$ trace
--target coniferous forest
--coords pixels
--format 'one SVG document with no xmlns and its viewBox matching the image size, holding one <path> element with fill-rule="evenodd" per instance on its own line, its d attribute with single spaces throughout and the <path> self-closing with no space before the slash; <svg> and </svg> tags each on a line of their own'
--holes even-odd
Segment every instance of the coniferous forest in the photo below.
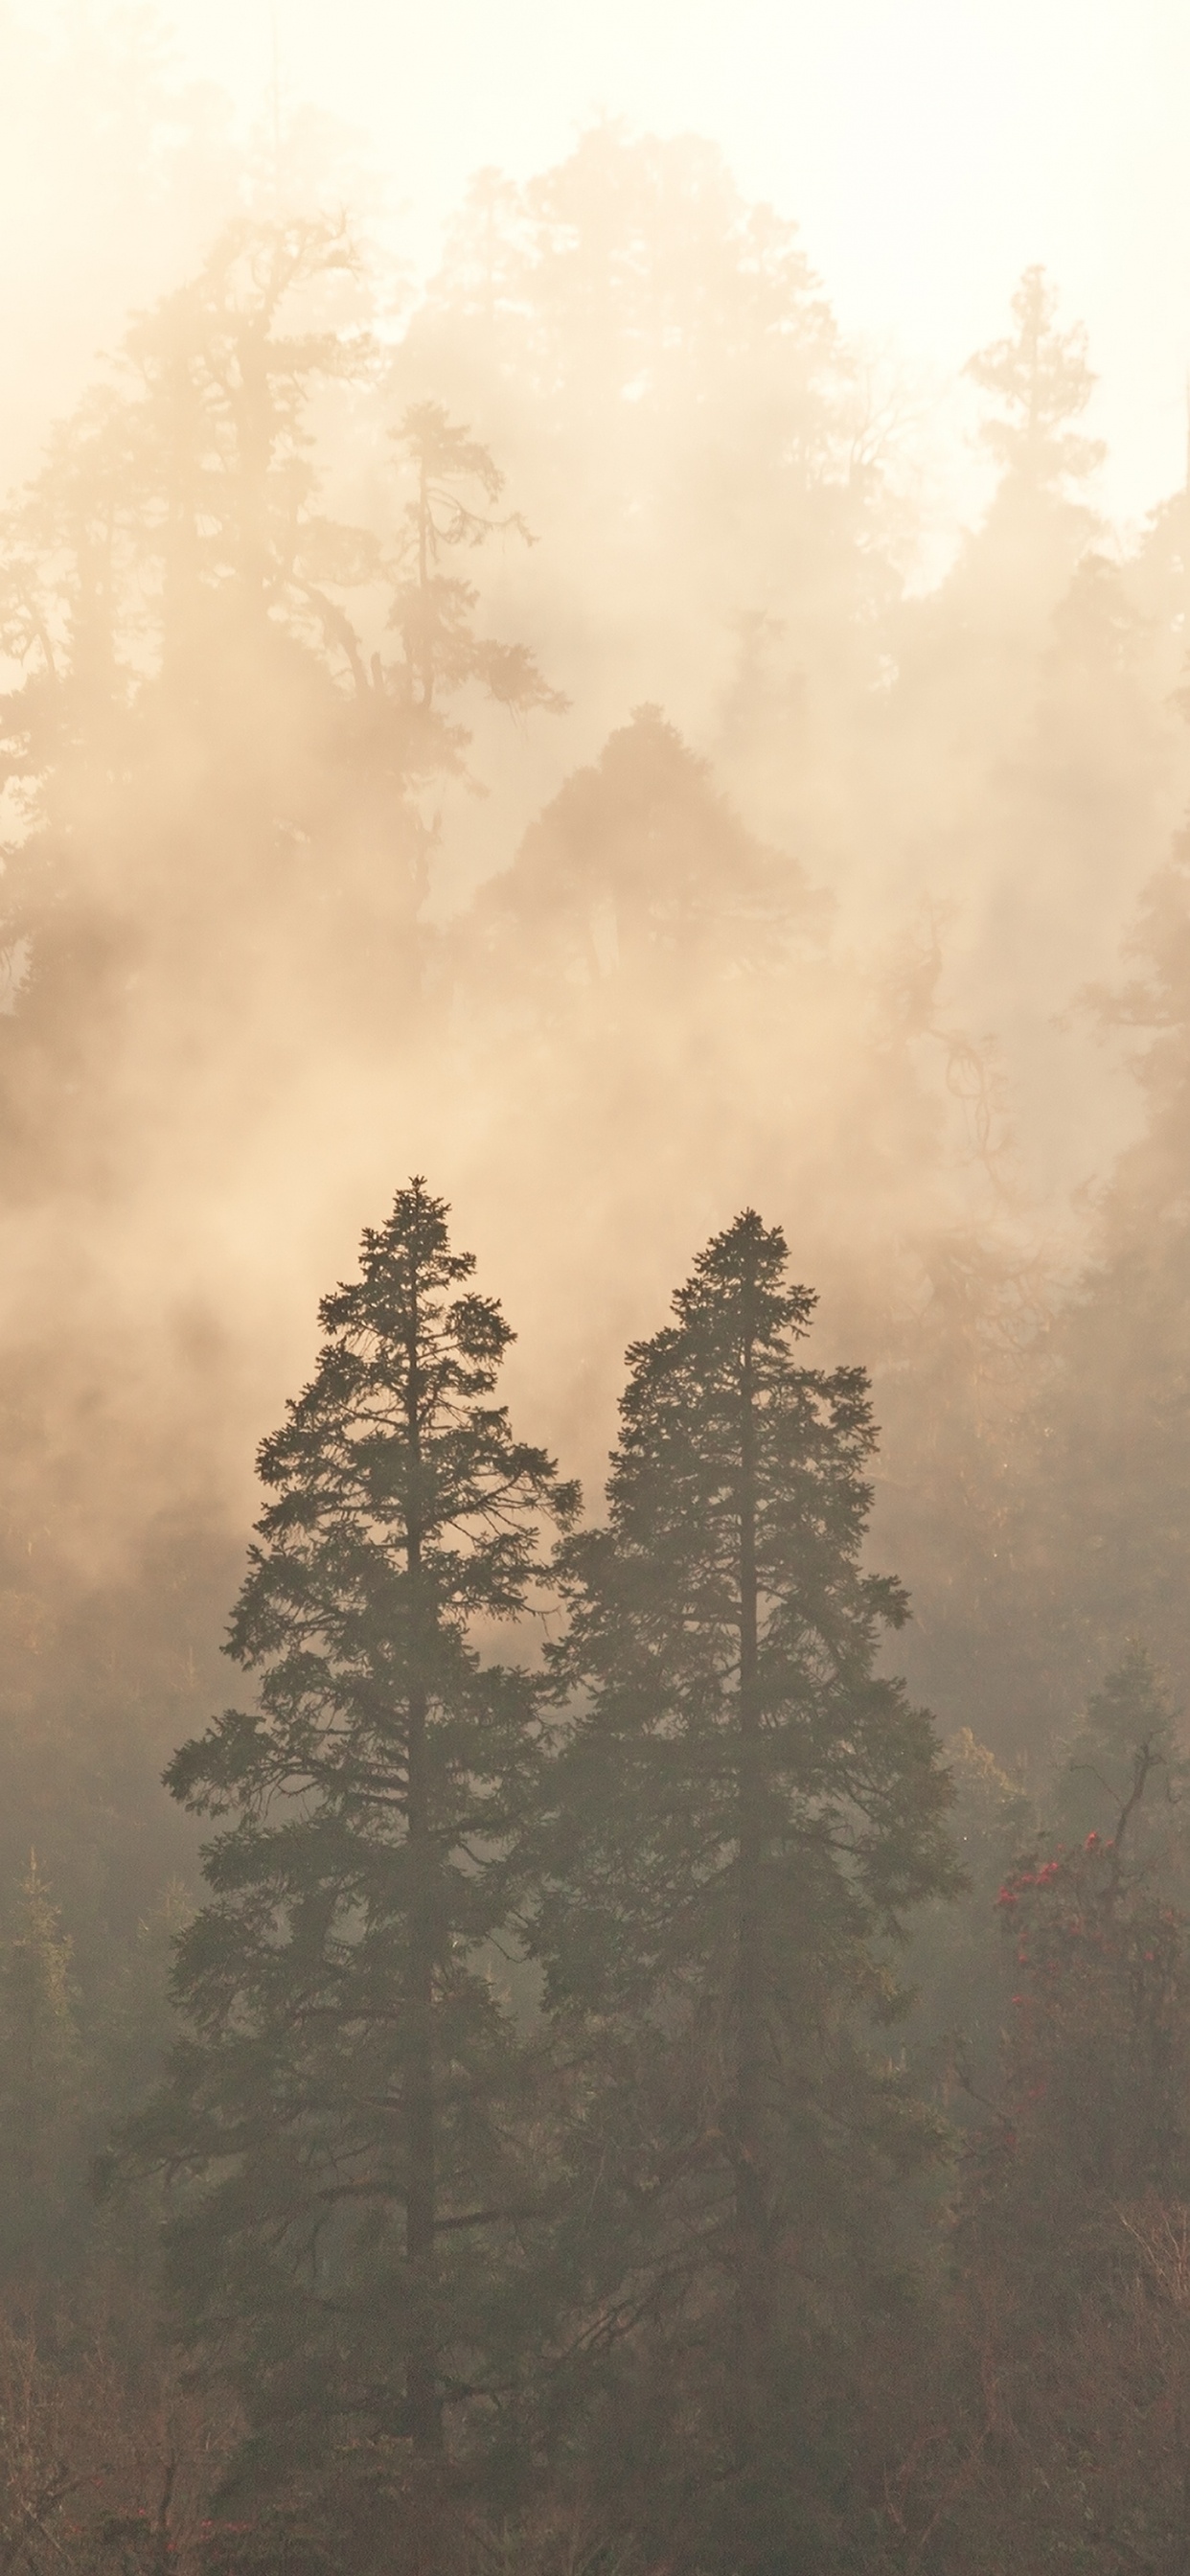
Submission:
<svg viewBox="0 0 1190 2576">
<path fill-rule="evenodd" d="M 531 183 L 480 174 L 421 285 L 382 252 L 316 124 L 235 163 L 206 136 L 207 235 L 53 420 L 0 522 L 0 2570 L 97 2576 L 1186 2576 L 1190 2542 L 1190 491 L 1122 534 L 1097 511 L 1088 337 L 1042 267 L 1005 280 L 1003 327 L 963 376 L 987 497 L 943 561 L 931 554 L 914 406 L 842 332 L 789 224 L 741 192 L 714 146 L 597 122 Z M 132 22 L 118 37 L 130 176 L 172 239 L 168 169 L 135 162 L 158 76 Z"/>
</svg>

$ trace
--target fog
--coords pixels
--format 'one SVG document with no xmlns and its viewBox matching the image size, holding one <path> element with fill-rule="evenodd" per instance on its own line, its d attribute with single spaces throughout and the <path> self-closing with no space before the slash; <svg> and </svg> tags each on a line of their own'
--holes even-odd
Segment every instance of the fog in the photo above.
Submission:
<svg viewBox="0 0 1190 2576">
<path fill-rule="evenodd" d="M 1125 102 L 1109 206 L 1073 238 L 1061 188 L 1089 207 L 1103 97 L 1084 66 L 1054 178 L 1038 119 L 1068 63 L 1050 30 L 1022 105 L 1023 17 L 960 12 L 921 96 L 890 14 L 857 8 L 812 40 L 788 142 L 756 68 L 775 27 L 753 9 L 720 82 L 725 26 L 610 13 L 574 56 L 522 12 L 462 70 L 471 20 L 416 36 L 400 98 L 393 25 L 349 9 L 332 53 L 322 12 L 5 17 L 8 218 L 5 556 L 4 1501 L 10 1846 L 43 1845 L 115 1915 L 143 1902 L 178 1856 L 156 1771 L 221 1686 L 216 1658 L 253 1511 L 253 1454 L 312 1361 L 316 1302 L 411 1171 L 442 1191 L 517 1331 L 509 1399 L 597 1504 L 627 1341 L 655 1328 L 698 1246 L 748 1201 L 787 1230 L 798 1273 L 821 1293 L 815 1355 L 868 1365 L 885 1429 L 872 1548 L 914 1595 L 907 1666 L 948 1733 L 969 1722 L 1012 1754 L 1044 1745 L 1126 1634 L 1142 1630 L 1183 1688 L 1182 1481 L 1145 1354 L 1180 1332 L 1180 878 L 1168 871 L 1187 796 L 1181 284 L 1139 217 L 1104 246 L 1145 147 L 1169 189 L 1166 128 L 1147 138 Z M 985 131 L 972 176 L 939 109 L 988 71 Z M 438 553 L 417 569 L 418 458 L 432 485 Z M 1155 12 L 1146 34 L 1173 72 L 1181 40 Z M 1115 38 L 1101 12 L 1091 48 L 1107 83 Z M 1119 1264 L 1154 1310 L 1138 1332 Z M 895 61 L 890 141 L 874 99 Z"/>
<path fill-rule="evenodd" d="M 864 2576 L 1185 2566 L 1190 2293 L 1190 1590 L 1190 249 L 1186 26 L 1167 9 L 870 0 L 506 7 L 96 5 L 1 8 L 0 929 L 0 2563 L 202 2576 Z"/>
</svg>

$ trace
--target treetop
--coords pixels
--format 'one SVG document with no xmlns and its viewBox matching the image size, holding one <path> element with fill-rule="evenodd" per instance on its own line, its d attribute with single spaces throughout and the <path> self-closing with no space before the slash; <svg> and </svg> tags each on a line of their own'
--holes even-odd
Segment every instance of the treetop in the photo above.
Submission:
<svg viewBox="0 0 1190 2576">
<path fill-rule="evenodd" d="M 747 1208 L 697 1256 L 691 1279 L 675 1292 L 672 1303 L 687 1330 L 714 1316 L 745 1315 L 751 1337 L 766 1341 L 785 1334 L 804 1335 L 817 1302 L 817 1293 L 801 1285 L 786 1286 L 784 1276 L 790 1253 L 781 1227 L 766 1227 L 755 1209 Z"/>
</svg>

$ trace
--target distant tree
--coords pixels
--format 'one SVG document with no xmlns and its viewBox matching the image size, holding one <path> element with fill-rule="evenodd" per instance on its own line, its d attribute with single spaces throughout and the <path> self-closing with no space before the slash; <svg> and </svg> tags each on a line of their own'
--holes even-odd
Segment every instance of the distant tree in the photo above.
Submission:
<svg viewBox="0 0 1190 2576">
<path fill-rule="evenodd" d="M 205 2576 L 217 2551 L 221 2575 L 237 2542 L 211 2518 L 212 2489 L 234 2438 L 234 2413 L 226 2403 L 215 2409 L 196 2392 L 178 2356 L 150 2337 L 133 2353 L 117 2330 L 56 2331 L 51 2323 L 39 2334 L 19 2300 L 0 2314 L 0 2553 L 28 2576 L 166 2576 Z"/>
<path fill-rule="evenodd" d="M 4 1862 L 14 1876 L 35 1839 L 76 1932 L 152 1911 L 168 1870 L 189 1864 L 190 1832 L 178 1819 L 168 1856 L 144 1823 L 165 1752 L 194 1729 L 232 1564 L 220 1464 L 192 1428 L 220 1420 L 252 1323 L 171 1348 L 145 1401 L 147 1347 L 175 1330 L 176 1310 L 99 1249 L 172 1200 L 193 1247 L 209 1239 L 212 1203 L 257 1194 L 260 1139 L 312 1078 L 323 1098 L 389 1078 L 435 1021 L 437 933 L 422 915 L 434 818 L 422 805 L 457 759 L 464 713 L 492 681 L 518 707 L 529 656 L 486 639 L 471 671 L 437 669 L 430 720 L 411 707 L 403 645 L 384 625 L 401 581 L 411 465 L 385 461 L 386 400 L 376 385 L 369 281 L 343 219 L 289 216 L 228 226 L 194 275 L 137 318 L 101 381 L 52 435 L 35 481 L 0 514 L 0 1165 L 25 1245 L 23 1313 L 11 1312 L 0 1368 L 5 1464 L 0 1489 Z M 102 1576 L 73 1540 L 93 1474 L 106 1529 L 116 1483 L 127 1542 Z M 328 463 L 344 470 L 373 429 L 381 461 L 373 520 L 328 496 Z M 437 414 L 442 485 L 481 450 Z M 76 1258 L 63 1268 L 50 1248 L 59 1191 L 75 1205 Z M 74 1822 L 84 1871 L 62 1873 L 59 1838 Z M 455 641 L 493 622 L 460 607 Z"/>
<path fill-rule="evenodd" d="M 936 2569 L 1041 2571 L 1073 2556 L 1102 2569 L 1183 2566 L 1187 2543 L 1186 2416 L 1190 2381 L 1190 1916 L 1169 1895 L 1164 1833 L 1145 1820 L 1164 1800 L 1175 1750 L 1168 1711 L 1141 1650 L 1133 1648 L 1097 1692 L 1075 1745 L 1092 1760 L 1111 1819 L 1073 1841 L 1047 1835 L 1006 1875 L 997 1903 L 1015 1986 L 1006 2012 L 1000 2094 L 970 2146 L 955 2209 L 948 2294 L 906 2377 L 919 2411 L 902 2433 L 901 2462 L 881 2482 L 900 2550 Z"/>
<path fill-rule="evenodd" d="M 1134 972 L 1089 996 L 1106 1034 L 1124 1035 L 1143 1104 L 1140 1131 L 1122 1150 L 1097 1198 L 1084 1268 L 1044 1338 L 1031 1407 L 1031 1449 L 1020 1498 L 1038 1633 L 1087 1691 L 1129 1633 L 1143 1635 L 1160 1665 L 1174 1676 L 1185 1670 L 1190 1637 L 1184 1569 L 1190 1541 L 1190 1217 L 1184 1180 L 1190 1139 L 1190 835 L 1183 832 L 1147 888 L 1127 949 Z"/>
<path fill-rule="evenodd" d="M 178 2043 L 168 2086 L 142 2126 L 138 2153 L 194 2178 L 173 2228 L 174 2260 L 191 2331 L 232 2370 L 260 2448 L 315 2470 L 341 2452 L 358 2483 L 466 2434 L 511 2399 L 516 2345 L 502 2307 L 542 2180 L 511 2113 L 525 2072 L 484 1946 L 505 1922 L 510 1898 L 500 1856 L 522 1826 L 539 1759 L 539 1692 L 529 1671 L 481 1662 L 469 1630 L 522 1613 L 533 1581 L 537 1514 L 568 1520 L 577 1502 L 542 1451 L 517 1441 L 491 1393 L 510 1334 L 497 1305 L 467 1287 L 474 1261 L 450 1249 L 445 1206 L 414 1180 L 382 1228 L 364 1233 L 361 1278 L 322 1301 L 325 1340 L 314 1378 L 259 1457 L 269 1495 L 227 1651 L 260 1681 L 255 1710 L 231 1713 L 174 1759 L 168 1784 L 191 1809 L 228 1819 L 204 1855 L 209 1900 L 180 1940 L 174 1992 L 193 2034 Z"/>
<path fill-rule="evenodd" d="M 1127 2345 L 1129 2289 L 1136 2272 L 1136 2246 L 1127 2221 L 1146 2207 L 1183 2208 L 1190 2199 L 1190 1927 L 1171 1867 L 1170 1805 L 1180 1769 L 1169 1707 L 1143 1651 L 1135 1645 L 1094 1696 L 1055 1786 L 1067 1836 L 1051 1829 L 1034 1836 L 1032 1851 L 1007 1871 L 995 1902 L 1015 1975 L 1003 2025 L 1001 2085 L 971 2146 L 957 2212 L 957 2254 L 963 2298 L 982 2303 L 998 2337 L 1015 2317 L 1020 2350 L 1000 2352 L 1022 2425 L 1045 2397 L 1058 2353 L 1073 2332 Z M 1060 2408 L 1045 2437 L 1061 2449 Z M 1105 1821 L 1084 1831 L 1088 1811 Z"/>
<path fill-rule="evenodd" d="M 1143 1642 L 1134 1638 L 1088 1701 L 1084 1715 L 1057 1743 L 1056 1776 L 1044 1801 L 1049 1831 L 1065 1843 L 1085 1843 L 1088 1835 L 1111 1838 L 1121 1814 L 1132 1802 L 1138 1757 L 1144 1762 L 1147 1794 L 1133 1806 L 1129 1816 L 1129 1860 L 1135 1870 L 1143 1859 L 1146 1877 L 1151 1881 L 1172 1838 L 1184 1840 L 1180 1804 L 1187 1777 L 1186 1757 L 1179 1743 L 1177 1718 L 1162 1677 Z"/>
<path fill-rule="evenodd" d="M 977 352 L 967 363 L 967 374 L 1001 404 L 1004 416 L 986 421 L 981 436 L 1005 469 L 1040 489 L 1083 478 L 1103 460 L 1104 446 L 1075 431 L 1072 425 L 1086 409 L 1096 380 L 1087 360 L 1087 335 L 1082 324 L 1062 332 L 1057 326 L 1058 297 L 1040 265 L 1025 269 L 1011 303 L 1015 332 Z"/>
<path fill-rule="evenodd" d="M 322 512 L 310 414 L 316 394 L 368 367 L 359 264 L 340 224 L 298 221 L 230 227 L 197 275 L 132 326 L 114 372 L 54 434 L 42 473 L 8 511 L 0 537 L 0 633 L 17 677 L 0 702 L 0 771 L 19 819 L 6 850 L 4 933 L 17 976 L 2 1063 L 9 1167 L 43 1187 L 65 1167 L 109 1187 L 123 1121 L 111 1116 L 111 1088 L 127 1077 L 139 1025 L 186 955 L 188 988 L 203 1018 L 237 1003 L 262 920 L 301 988 L 312 903 L 320 912 L 324 1003 L 358 923 L 354 848 L 364 824 L 376 834 L 379 773 L 390 864 L 404 873 L 400 949 L 408 967 L 422 846 L 398 767 L 361 757 L 361 723 L 351 698 L 348 603 L 377 569 L 376 540 Z M 326 796 L 331 776 L 341 781 L 333 821 Z M 328 939 L 328 880 L 337 890 Z"/>
<path fill-rule="evenodd" d="M 883 1401 L 892 1543 L 922 1611 L 909 1666 L 921 1693 L 1004 1757 L 1035 1743 L 1038 1720 L 1078 1705 L 1130 1627 L 1156 1635 L 1143 1599 L 1121 1605 L 1113 1574 L 1096 1570 L 1113 1610 L 1091 1640 L 1067 1614 L 1068 1593 L 1047 1576 L 1066 1506 L 1039 1446 L 1055 1312 L 1067 1302 L 1069 1252 L 1060 1253 L 1028 1176 L 1038 1103 L 1069 1161 L 1065 1195 L 1092 1169 L 1101 1122 L 1087 1106 L 1111 1081 L 1074 1009 L 1080 987 L 1111 972 L 1132 870 L 1138 882 L 1161 847 L 1176 765 L 1151 634 L 1088 502 L 1087 480 L 1100 452 L 1080 427 L 1094 382 L 1082 328 L 1062 328 L 1053 287 L 1039 268 L 1020 281 L 1007 334 L 971 358 L 968 373 L 985 397 L 984 439 L 1000 471 L 987 511 L 936 588 L 902 603 L 889 640 L 898 675 L 887 700 L 887 744 L 898 778 L 886 809 L 901 849 L 922 851 L 935 884 L 951 882 L 955 852 L 1002 927 L 994 943 L 974 943 L 957 919 L 946 928 L 946 971 L 1006 1049 L 975 1221 L 948 1216 L 922 1247 L 923 1290 L 892 1330 L 898 1359 Z M 968 1068 L 951 1059 L 947 1084 L 966 1091 Z"/>
<path fill-rule="evenodd" d="M 393 360 L 396 384 L 412 393 L 428 383 L 465 416 L 483 418 L 544 522 L 568 601 L 567 628 L 581 652 L 585 694 L 604 714 L 659 693 L 656 673 L 686 668 L 689 634 L 701 636 L 698 666 L 708 733 L 737 757 L 732 784 L 800 840 L 819 823 L 822 750 L 873 683 L 881 647 L 879 615 L 892 594 L 904 513 L 887 466 L 898 439 L 841 332 L 795 228 L 770 206 L 745 199 L 717 147 L 699 136 L 636 136 L 607 118 L 586 130 L 562 162 L 517 188 L 490 170 L 479 175 L 448 237 L 443 263 Z M 747 637 L 764 637 L 763 672 L 748 668 Z"/>
<path fill-rule="evenodd" d="M 928 1717 L 874 1668 L 880 1634 L 907 1616 L 900 1586 L 860 1568 L 875 1434 L 862 1370 L 810 1370 L 795 1355 L 815 1299 L 788 1281 L 785 1240 L 749 1211 L 710 1244 L 674 1301 L 674 1322 L 632 1350 L 605 1530 L 567 1540 L 560 1559 L 572 1626 L 555 1659 L 558 1681 L 581 1696 L 557 1772 L 534 1940 L 554 2012 L 572 2017 L 591 2048 L 589 2114 L 580 2128 L 571 2257 L 594 2297 L 577 2345 L 598 2386 L 634 2390 L 613 2454 L 640 2513 L 687 2530 L 674 2565 L 773 2567 L 820 2543 L 829 2450 L 847 2437 L 836 2357 L 852 2299 L 888 2296 L 896 2264 L 877 2217 L 887 2178 L 929 2156 L 936 2133 L 895 2076 L 864 2056 L 856 2016 L 897 2011 L 889 1960 L 907 1909 L 953 1882 L 943 1819 L 951 1796 Z M 839 2403 L 833 2425 L 823 2392 L 829 2377 Z"/>
<path fill-rule="evenodd" d="M 545 404 L 551 426 L 582 396 L 594 401 L 601 426 L 653 413 L 674 398 L 735 402 L 740 371 L 758 375 L 786 428 L 796 421 L 802 453 L 789 459 L 795 479 L 847 467 L 851 362 L 794 226 L 771 207 L 744 200 L 717 145 L 700 136 L 631 136 L 620 122 L 603 118 L 581 134 L 566 159 L 519 188 L 492 170 L 479 173 L 448 236 L 443 265 L 414 324 L 414 355 L 442 352 L 452 325 L 458 339 L 453 363 L 517 358 L 524 391 Z"/>
<path fill-rule="evenodd" d="M 43 470 L 0 522 L 0 643 L 17 676 L 0 697 L 0 783 L 9 789 L 0 989 L 12 1016 L 0 1068 L 10 1099 L 5 1152 L 48 1173 L 64 1149 L 97 1178 L 113 1140 L 96 1132 L 114 1065 L 156 991 L 175 992 L 180 957 L 203 1024 L 247 1006 L 263 943 L 287 979 L 295 1023 L 309 1007 L 336 1013 L 353 1037 L 391 1035 L 418 994 L 428 933 L 420 918 L 432 828 L 417 795 L 459 767 L 469 736 L 458 702 L 483 693 L 514 714 L 561 706 L 526 645 L 477 633 L 477 590 L 445 565 L 501 529 L 528 534 L 519 515 L 493 514 L 503 479 L 488 450 L 430 400 L 410 408 L 396 433 L 403 484 L 385 491 L 375 525 L 333 516 L 322 491 L 329 434 L 315 435 L 315 403 L 350 385 L 358 402 L 375 369 L 364 267 L 342 221 L 297 218 L 229 226 L 199 273 L 131 327 L 112 374 L 54 434 Z"/>
<path fill-rule="evenodd" d="M 413 496 L 404 504 L 400 536 L 393 563 L 394 591 L 389 623 L 400 633 L 403 660 L 393 677 L 418 731 L 420 760 L 432 770 L 457 765 L 469 736 L 458 721 L 447 721 L 443 705 L 470 683 L 478 683 L 497 703 L 520 715 L 538 707 L 561 713 L 569 702 L 545 681 L 529 648 L 479 637 L 473 624 L 478 595 L 473 585 L 443 568 L 445 560 L 483 545 L 492 535 L 513 532 L 530 545 L 533 540 L 521 514 L 493 515 L 505 483 L 487 448 L 450 419 L 441 404 L 425 401 L 409 406 L 393 435 L 414 482 Z"/>
<path fill-rule="evenodd" d="M 477 973 L 498 965 L 502 990 L 520 994 L 550 1019 L 572 1018 L 585 997 L 597 1025 L 601 993 L 623 1037 L 636 1034 L 633 1013 L 640 1010 L 644 1038 L 651 1011 L 680 983 L 692 1002 L 703 977 L 715 984 L 727 977 L 776 967 L 785 960 L 792 937 L 819 929 L 826 906 L 810 890 L 798 862 L 765 845 L 740 821 L 709 768 L 654 705 L 644 705 L 610 735 L 596 762 L 573 773 L 527 833 L 513 864 L 480 889 L 466 938 Z"/>
</svg>

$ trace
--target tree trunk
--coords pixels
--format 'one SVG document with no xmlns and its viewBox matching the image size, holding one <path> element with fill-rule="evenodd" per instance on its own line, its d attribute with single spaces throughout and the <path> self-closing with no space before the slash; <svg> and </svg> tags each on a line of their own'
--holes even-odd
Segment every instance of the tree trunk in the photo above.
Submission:
<svg viewBox="0 0 1190 2576">
<path fill-rule="evenodd" d="M 407 1999 L 409 2019 L 405 2098 L 408 2163 L 406 2246 L 410 2282 L 411 2334 L 407 2373 L 407 2417 L 416 2449 L 436 2451 L 442 2443 L 442 2406 L 438 2388 L 434 2302 L 434 2266 L 436 2195 L 432 2026 L 435 1937 L 434 1902 L 434 1854 L 430 1826 L 427 1769 L 427 1703 L 421 1692 L 410 1699 L 408 1743 L 408 1825 L 411 1886 Z"/>
<path fill-rule="evenodd" d="M 433 1984 L 436 1944 L 436 1863 L 430 1800 L 427 1692 L 417 1688 L 409 1694 L 407 1748 L 407 1826 L 410 1881 L 407 1964 L 407 2053 L 404 2095 L 407 2151 L 406 2254 L 409 2274 L 410 2336 L 406 2380 L 406 2414 L 415 2449 L 428 2454 L 443 2446 L 442 2403 L 438 2379 L 434 2290 L 436 2198 L 433 2039 Z M 407 1540 L 414 1652 L 420 1648 L 422 1547 L 416 1475 L 420 1464 L 420 1414 L 419 1319 L 414 1295 L 406 1399 L 412 1501 Z"/>
<path fill-rule="evenodd" d="M 763 1786 L 758 1663 L 758 1584 L 756 1554 L 757 1480 L 754 1345 L 750 1329 L 746 1329 L 740 1379 L 741 1417 L 739 1473 L 739 1578 L 740 1624 L 738 1768 L 738 1874 L 735 2103 L 734 2108 L 735 2210 L 738 2251 L 739 2421 L 741 2447 L 746 2454 L 754 2448 L 767 2371 L 769 2328 L 767 2261 L 767 2199 L 764 2174 L 764 2127 Z"/>
</svg>

